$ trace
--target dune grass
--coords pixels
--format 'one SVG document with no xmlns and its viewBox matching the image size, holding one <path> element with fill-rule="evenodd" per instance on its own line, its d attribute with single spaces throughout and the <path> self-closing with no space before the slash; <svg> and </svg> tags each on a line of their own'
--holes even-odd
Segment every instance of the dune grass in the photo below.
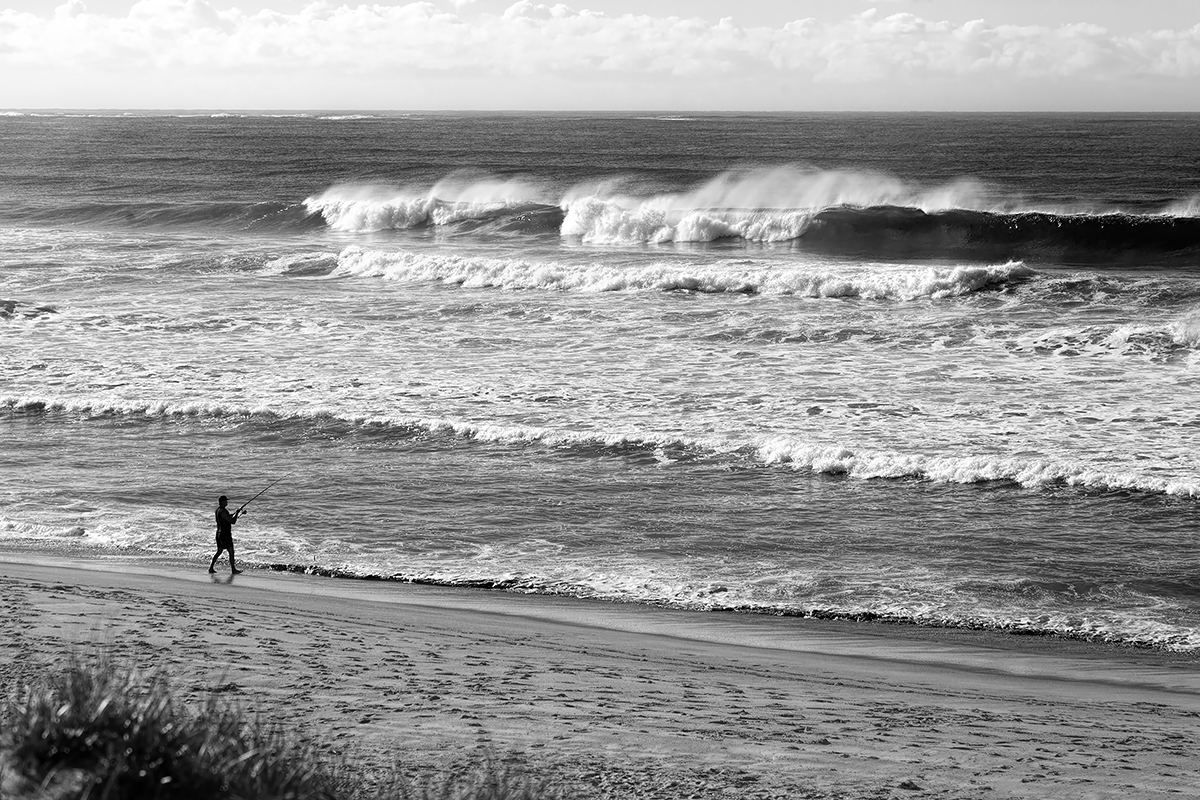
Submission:
<svg viewBox="0 0 1200 800">
<path fill-rule="evenodd" d="M 181 702 L 162 673 L 147 675 L 100 657 L 89 662 L 79 658 L 8 698 L 0 718 L 0 747 L 6 752 L 10 769 L 29 787 L 28 797 L 83 798 L 90 800 L 360 800 L 546 800 L 563 796 L 556 787 L 492 758 L 473 759 L 434 781 L 416 782 L 394 778 L 383 783 L 365 781 L 347 763 L 333 763 L 320 755 L 312 743 L 259 716 L 250 716 L 218 694 L 209 693 L 199 702 Z"/>
</svg>

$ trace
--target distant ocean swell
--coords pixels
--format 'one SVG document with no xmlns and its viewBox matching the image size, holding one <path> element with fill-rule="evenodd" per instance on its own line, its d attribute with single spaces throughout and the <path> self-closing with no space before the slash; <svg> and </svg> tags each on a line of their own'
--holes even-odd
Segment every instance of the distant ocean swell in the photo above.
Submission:
<svg viewBox="0 0 1200 800">
<path fill-rule="evenodd" d="M 5 214 L 33 224 L 46 225 L 58 224 L 76 226 L 80 225 L 125 226 L 133 228 L 185 229 L 202 232 L 214 229 L 259 231 L 264 232 L 308 231 L 322 229 L 327 224 L 319 217 L 315 217 L 303 203 L 266 201 L 249 203 L 225 202 L 166 203 L 162 202 L 131 203 L 127 202 L 107 202 L 102 200 L 91 203 L 49 207 L 10 208 Z"/>
<path fill-rule="evenodd" d="M 480 442 L 525 446 L 538 445 L 592 455 L 634 458 L 666 465 L 713 459 L 730 463 L 780 465 L 799 471 L 863 479 L 915 480 L 951 484 L 1002 483 L 1027 487 L 1074 487 L 1090 490 L 1130 491 L 1152 495 L 1200 497 L 1200 482 L 1149 475 L 1115 465 L 1102 465 L 988 454 L 958 454 L 936 455 L 857 450 L 839 445 L 807 442 L 800 436 L 769 436 L 737 441 L 657 436 L 632 432 L 595 433 L 449 419 L 371 417 L 340 414 L 330 410 L 276 411 L 264 408 L 240 408 L 200 403 L 170 403 L 102 402 L 0 397 L 0 411 L 23 415 L 68 414 L 88 417 L 225 419 L 261 430 L 281 431 L 290 428 L 301 438 L 315 425 L 371 437 L 407 439 L 448 436 Z"/>
<path fill-rule="evenodd" d="M 31 111 L 10 111 L 0 111 L 0 117 L 24 118 L 63 119 L 151 119 L 160 118 L 183 119 L 212 119 L 216 120 L 235 119 L 308 119 L 332 121 L 387 120 L 422 117 L 418 114 L 316 114 L 299 112 L 291 113 L 256 113 L 252 114 L 223 112 L 203 113 L 112 112 L 108 113 L 99 112 Z"/>
</svg>

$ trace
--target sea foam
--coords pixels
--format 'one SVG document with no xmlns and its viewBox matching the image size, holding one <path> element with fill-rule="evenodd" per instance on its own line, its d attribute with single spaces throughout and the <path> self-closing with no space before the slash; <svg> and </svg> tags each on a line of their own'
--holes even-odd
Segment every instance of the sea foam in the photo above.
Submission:
<svg viewBox="0 0 1200 800">
<path fill-rule="evenodd" d="M 538 289 L 592 291 L 691 291 L 705 293 L 740 293 L 876 299 L 944 298 L 965 295 L 1029 278 L 1034 272 L 1020 262 L 989 266 L 852 268 L 844 271 L 804 267 L 732 267 L 716 262 L 709 264 L 683 264 L 671 261 L 635 266 L 607 263 L 573 264 L 506 257 L 479 257 L 419 252 L 394 252 L 349 246 L 338 257 L 337 275 L 380 278 L 405 283 L 436 282 L 473 288 L 486 287 L 514 290 Z"/>
<path fill-rule="evenodd" d="M 766 464 L 786 464 L 796 469 L 828 474 L 839 474 L 862 479 L 915 479 L 941 483 L 968 484 L 992 482 L 1012 483 L 1031 488 L 1060 485 L 1091 489 L 1120 489 L 1167 495 L 1200 496 L 1200 483 L 1161 478 L 1120 470 L 1110 470 L 1091 464 L 1043 459 L 985 455 L 938 456 L 882 452 L 858 451 L 839 446 L 822 445 L 781 437 L 762 442 L 756 449 Z"/>
<path fill-rule="evenodd" d="M 1170 332 L 1174 341 L 1181 345 L 1193 348 L 1200 347 L 1200 309 L 1189 312 L 1172 324 Z"/>
</svg>

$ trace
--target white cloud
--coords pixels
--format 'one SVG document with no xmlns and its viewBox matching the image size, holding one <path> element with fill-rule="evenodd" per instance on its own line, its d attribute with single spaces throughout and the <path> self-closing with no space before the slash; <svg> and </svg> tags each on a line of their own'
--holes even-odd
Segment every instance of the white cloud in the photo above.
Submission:
<svg viewBox="0 0 1200 800">
<path fill-rule="evenodd" d="M 838 21 L 797 20 L 780 27 L 740 26 L 731 21 L 644 14 L 612 15 L 520 0 L 499 14 L 465 8 L 472 0 L 381 5 L 336 5 L 317 1 L 293 13 L 218 8 L 206 0 L 141 0 L 124 16 L 88 12 L 82 0 L 71 0 L 47 15 L 0 10 L 0 84 L 14 74 L 36 81 L 40 73 L 59 75 L 100 70 L 120 74 L 149 72 L 202 78 L 214 71 L 260 75 L 312 72 L 326 76 L 371 75 L 380 81 L 413 80 L 415 75 L 539 76 L 539 80 L 640 80 L 663 83 L 722 78 L 782 86 L 860 85 L 930 78 L 946 81 L 985 79 L 1010 83 L 1065 79 L 1089 86 L 1108 79 L 1173 80 L 1200 78 L 1200 28 L 1117 34 L 1087 23 L 1050 27 L 928 20 L 911 13 L 886 14 L 874 9 Z"/>
</svg>

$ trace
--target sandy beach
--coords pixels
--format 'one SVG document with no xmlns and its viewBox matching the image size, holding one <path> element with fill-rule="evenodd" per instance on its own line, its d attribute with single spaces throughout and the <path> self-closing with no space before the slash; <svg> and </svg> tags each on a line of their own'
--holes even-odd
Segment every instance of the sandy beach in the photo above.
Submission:
<svg viewBox="0 0 1200 800">
<path fill-rule="evenodd" d="M 63 560 L 10 552 L 0 567 L 0 687 L 6 692 L 75 654 L 99 645 L 143 669 L 162 668 L 182 693 L 226 692 L 246 708 L 313 736 L 331 755 L 346 754 L 364 769 L 419 774 L 445 768 L 476 748 L 521 755 L 539 768 L 573 781 L 583 798 L 893 798 L 1157 798 L 1195 796 L 1200 779 L 1197 751 L 1200 681 L 1195 658 L 1027 637 L 731 614 L 710 614 L 477 591 L 249 571 L 230 582 L 230 574 L 141 562 Z"/>
</svg>

